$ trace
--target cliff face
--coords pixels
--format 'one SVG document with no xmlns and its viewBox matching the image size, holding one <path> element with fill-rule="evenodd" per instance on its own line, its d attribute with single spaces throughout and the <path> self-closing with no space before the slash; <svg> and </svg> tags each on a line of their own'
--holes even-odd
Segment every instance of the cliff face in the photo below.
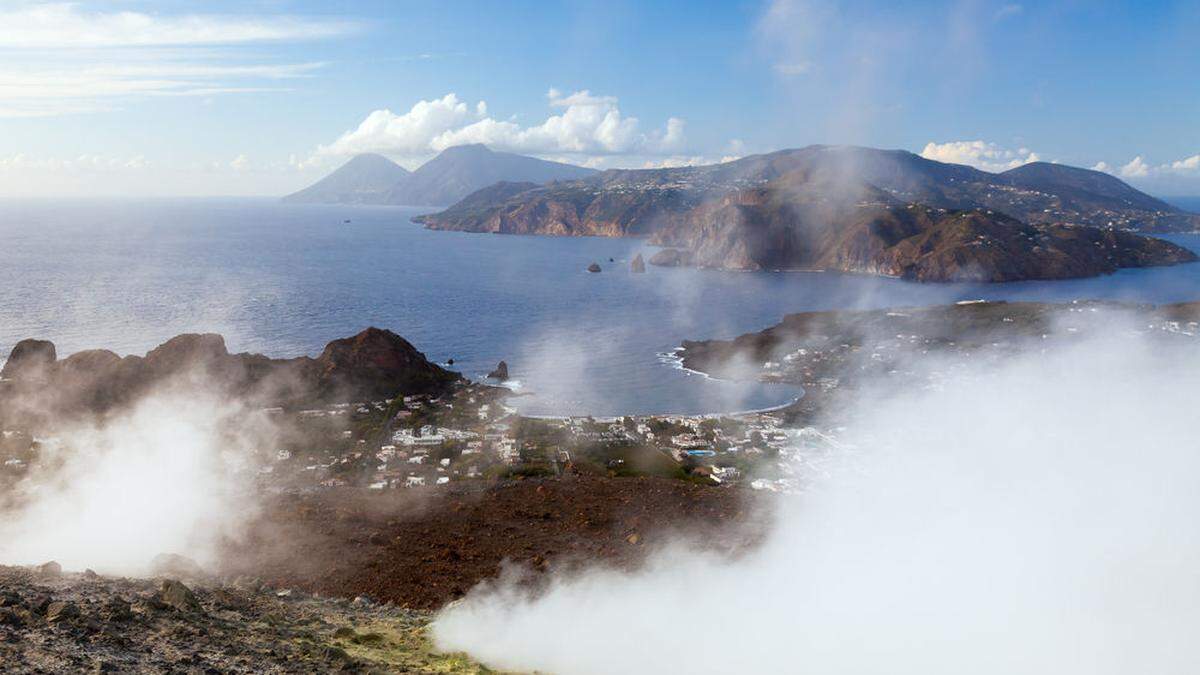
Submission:
<svg viewBox="0 0 1200 675">
<path fill-rule="evenodd" d="M 0 413 L 25 406 L 62 415 L 83 412 L 101 413 L 140 398 L 154 388 L 186 377 L 257 406 L 300 405 L 315 402 L 375 400 L 399 395 L 440 392 L 462 377 L 430 362 L 406 340 L 390 331 L 370 328 L 352 337 L 331 342 L 318 358 L 273 359 L 257 354 L 229 354 L 222 337 L 214 334 L 190 334 L 177 336 L 144 355 L 121 357 L 107 350 L 82 351 L 60 360 L 56 359 L 52 343 L 27 339 L 15 346 L 3 370 L 4 380 L 0 389 Z"/>
<path fill-rule="evenodd" d="M 689 265 L 737 270 L 822 269 L 900 277 L 917 281 L 972 281 L 995 282 L 1086 277 L 1115 272 L 1119 268 L 1177 264 L 1198 259 L 1189 251 L 1171 243 L 1118 230 L 1058 225 L 1032 226 L 1002 214 L 983 210 L 956 211 L 915 205 L 891 205 L 877 193 L 864 188 L 855 204 L 811 203 L 769 188 L 742 192 L 696 210 L 657 235 L 658 242 L 678 248 L 653 257 L 652 265 Z"/>
</svg>

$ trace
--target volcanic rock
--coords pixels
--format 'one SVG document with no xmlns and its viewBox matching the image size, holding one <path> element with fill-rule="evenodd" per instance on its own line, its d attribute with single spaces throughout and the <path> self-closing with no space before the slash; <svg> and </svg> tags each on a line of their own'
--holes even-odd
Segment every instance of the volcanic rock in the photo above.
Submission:
<svg viewBox="0 0 1200 675">
<path fill-rule="evenodd" d="M 631 272 L 636 273 L 645 273 L 646 269 L 645 262 L 641 253 L 638 253 L 631 262 L 630 267 Z"/>
<path fill-rule="evenodd" d="M 38 576 L 44 578 L 49 579 L 56 578 L 62 575 L 62 568 L 60 564 L 55 561 L 50 561 L 38 566 L 37 570 Z"/>
<path fill-rule="evenodd" d="M 400 393 L 437 393 L 462 377 L 430 362 L 406 340 L 393 332 L 371 327 L 352 337 L 330 342 L 316 362 L 318 391 L 326 398 L 352 397 L 383 398 Z"/>
<path fill-rule="evenodd" d="M 134 401 L 155 388 L 187 377 L 261 407 L 378 399 L 411 394 L 439 394 L 462 377 L 430 362 L 413 345 L 391 331 L 369 328 L 355 336 L 330 342 L 318 358 L 273 359 L 257 354 L 230 354 L 220 334 L 187 334 L 174 337 L 145 355 L 121 357 L 106 350 L 87 350 L 57 361 L 53 343 L 29 339 L 17 344 L 4 367 L 5 380 L 0 391 L 0 422 L 11 414 L 27 413 L 15 405 L 33 394 L 44 404 L 40 414 L 50 416 L 87 412 L 101 413 Z"/>
<path fill-rule="evenodd" d="M 587 267 L 587 271 L 591 273 L 597 273 L 601 272 L 601 268 L 599 264 L 594 262 Z"/>
<path fill-rule="evenodd" d="M 507 363 L 501 359 L 496 368 L 487 375 L 488 378 L 503 381 L 509 380 L 509 373 Z"/>
<path fill-rule="evenodd" d="M 157 598 L 164 604 L 180 612 L 200 612 L 202 608 L 194 593 L 180 581 L 172 579 L 163 579 Z"/>
<path fill-rule="evenodd" d="M 692 256 L 688 251 L 667 248 L 659 251 L 653 255 L 649 261 L 651 265 L 670 267 L 687 266 L 691 264 Z"/>
<path fill-rule="evenodd" d="M 56 601 L 49 604 L 44 615 L 48 623 L 57 623 L 74 619 L 79 617 L 80 613 L 78 606 L 72 602 Z"/>
<path fill-rule="evenodd" d="M 0 371 L 0 379 L 12 379 L 41 380 L 46 378 L 50 369 L 56 360 L 56 350 L 54 344 L 48 341 L 33 339 L 26 339 L 17 343 L 10 353 L 8 360 Z"/>
</svg>

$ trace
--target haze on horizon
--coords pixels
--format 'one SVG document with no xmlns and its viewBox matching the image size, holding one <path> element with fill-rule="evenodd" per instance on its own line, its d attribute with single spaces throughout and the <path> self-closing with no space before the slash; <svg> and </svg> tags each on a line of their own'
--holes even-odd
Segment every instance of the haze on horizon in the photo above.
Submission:
<svg viewBox="0 0 1200 675">
<path fill-rule="evenodd" d="M 1157 195 L 1200 194 L 1200 91 L 1177 85 L 1195 78 L 1200 57 L 1190 44 L 1200 29 L 1200 7 L 1190 2 L 1019 3 L 1000 0 L 929 1 L 906 5 L 795 0 L 715 4 L 697 12 L 691 3 L 433 4 L 357 3 L 345 14 L 315 2 L 89 1 L 70 3 L 4 0 L 0 13 L 0 197 L 231 195 L 280 195 L 302 188 L 359 152 L 379 152 L 412 169 L 447 147 L 466 143 L 592 167 L 649 167 L 701 163 L 815 143 L 845 143 L 912 150 L 930 158 L 998 171 L 1038 159 L 1099 168 Z"/>
</svg>

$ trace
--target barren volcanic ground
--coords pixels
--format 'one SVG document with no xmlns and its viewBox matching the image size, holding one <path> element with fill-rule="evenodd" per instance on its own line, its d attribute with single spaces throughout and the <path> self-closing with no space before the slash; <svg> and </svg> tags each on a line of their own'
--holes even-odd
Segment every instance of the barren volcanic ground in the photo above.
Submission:
<svg viewBox="0 0 1200 675">
<path fill-rule="evenodd" d="M 767 517 L 749 490 L 703 486 L 679 480 L 568 475 L 561 479 L 527 479 L 491 484 L 454 484 L 437 488 L 373 493 L 351 489 L 278 497 L 266 509 L 243 542 L 229 545 L 225 574 L 258 576 L 271 585 L 346 597 L 365 595 L 375 600 L 420 609 L 434 609 L 465 594 L 478 582 L 497 576 L 508 561 L 536 572 L 567 569 L 590 563 L 629 566 L 638 564 L 649 550 L 677 535 L 733 555 L 757 542 L 764 532 Z"/>
</svg>

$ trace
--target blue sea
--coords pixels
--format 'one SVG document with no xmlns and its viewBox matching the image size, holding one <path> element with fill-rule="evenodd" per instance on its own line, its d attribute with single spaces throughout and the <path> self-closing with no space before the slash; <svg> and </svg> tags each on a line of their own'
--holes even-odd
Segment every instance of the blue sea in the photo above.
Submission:
<svg viewBox="0 0 1200 675">
<path fill-rule="evenodd" d="M 399 332 L 431 358 L 477 379 L 506 359 L 524 412 L 536 415 L 727 412 L 766 408 L 792 401 L 800 392 L 788 386 L 722 382 L 684 371 L 668 354 L 685 339 L 726 338 L 774 324 L 786 313 L 808 310 L 922 305 L 980 298 L 1064 301 L 1081 298 L 1104 298 L 1157 303 L 1200 299 L 1200 264 L 1122 272 L 1108 277 L 1066 282 L 930 285 L 864 276 L 824 273 L 743 273 L 650 267 L 646 274 L 630 274 L 627 264 L 637 252 L 654 252 L 642 240 L 511 236 L 427 231 L 409 220 L 421 210 L 407 208 L 287 205 L 265 199 L 0 201 L 0 353 L 24 337 L 54 340 L 61 355 L 98 346 L 137 355 L 182 332 L 220 332 L 232 351 L 251 351 L 279 357 L 318 353 L 327 342 L 373 325 Z M 1200 236 L 1178 234 L 1172 240 L 1200 249 Z M 592 261 L 604 268 L 598 275 L 585 271 Z"/>
</svg>

